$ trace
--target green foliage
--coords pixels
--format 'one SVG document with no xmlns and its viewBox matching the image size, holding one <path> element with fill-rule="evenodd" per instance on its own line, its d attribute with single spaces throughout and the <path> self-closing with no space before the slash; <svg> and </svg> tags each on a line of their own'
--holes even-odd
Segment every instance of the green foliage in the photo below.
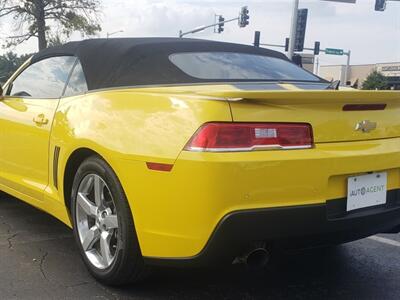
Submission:
<svg viewBox="0 0 400 300">
<path fill-rule="evenodd" d="M 367 78 L 364 82 L 362 88 L 364 90 L 385 90 L 389 89 L 389 85 L 386 77 L 381 73 L 377 71 L 373 71 Z"/>
<path fill-rule="evenodd" d="M 0 56 L 0 83 L 2 83 L 6 82 L 9 77 L 33 54 L 27 54 L 19 56 L 15 53 L 12 52 L 8 52 L 4 55 Z"/>
<path fill-rule="evenodd" d="M 79 32 L 84 36 L 94 35 L 101 30 L 97 17 L 99 12 L 100 0 L 0 0 L 0 18 L 8 18 L 7 21 L 14 23 L 14 35 L 9 36 L 7 39 L 6 47 L 16 46 L 33 37 L 38 38 L 39 46 L 39 50 L 46 48 L 49 40 L 51 40 L 55 33 L 60 38 L 59 41 L 69 37 L 74 32 Z"/>
<path fill-rule="evenodd" d="M 48 48 L 59 46 L 60 46 L 66 43 L 66 40 L 62 38 L 59 34 L 54 34 L 56 35 L 51 34 L 53 35 L 49 35 L 47 39 L 47 44 Z"/>
</svg>

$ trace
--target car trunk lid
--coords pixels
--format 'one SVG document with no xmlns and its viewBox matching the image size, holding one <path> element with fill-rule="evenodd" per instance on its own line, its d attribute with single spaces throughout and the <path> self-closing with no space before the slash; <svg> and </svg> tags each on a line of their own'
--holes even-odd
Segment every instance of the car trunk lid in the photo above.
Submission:
<svg viewBox="0 0 400 300">
<path fill-rule="evenodd" d="M 284 122 L 307 123 L 312 125 L 315 143 L 367 140 L 400 137 L 400 93 L 392 91 L 347 91 L 326 90 L 320 91 L 300 90 L 294 88 L 290 90 L 215 90 L 211 92 L 198 91 L 197 93 L 218 99 L 219 98 L 228 100 L 231 107 L 233 121 L 240 122 Z"/>
</svg>

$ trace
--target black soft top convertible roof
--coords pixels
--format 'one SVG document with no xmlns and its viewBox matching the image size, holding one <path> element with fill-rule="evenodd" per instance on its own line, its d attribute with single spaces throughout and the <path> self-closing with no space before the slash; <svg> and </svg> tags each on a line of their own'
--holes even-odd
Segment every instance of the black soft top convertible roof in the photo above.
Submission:
<svg viewBox="0 0 400 300">
<path fill-rule="evenodd" d="M 169 60 L 169 55 L 174 53 L 214 51 L 221 52 L 237 52 L 262 55 L 287 60 L 284 54 L 271 50 L 237 44 L 195 39 L 169 38 L 114 38 L 110 39 L 93 39 L 67 43 L 65 45 L 46 49 L 33 56 L 32 63 L 39 61 L 45 58 L 57 56 L 74 56 L 78 57 L 83 67 L 89 90 L 116 87 L 139 85 L 189 83 L 197 83 L 210 81 L 192 77 L 183 72 Z"/>
</svg>

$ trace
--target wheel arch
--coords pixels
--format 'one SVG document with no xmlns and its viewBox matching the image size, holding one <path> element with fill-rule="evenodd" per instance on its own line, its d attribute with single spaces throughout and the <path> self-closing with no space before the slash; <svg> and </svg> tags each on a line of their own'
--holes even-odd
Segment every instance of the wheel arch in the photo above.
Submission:
<svg viewBox="0 0 400 300">
<path fill-rule="evenodd" d="M 100 154 L 90 148 L 86 148 L 82 147 L 84 148 L 79 148 L 74 150 L 69 156 L 65 165 L 64 171 L 63 182 L 63 193 L 64 203 L 68 213 L 72 225 L 71 212 L 71 193 L 75 174 L 83 161 L 92 156 L 98 156 L 104 159 Z"/>
</svg>

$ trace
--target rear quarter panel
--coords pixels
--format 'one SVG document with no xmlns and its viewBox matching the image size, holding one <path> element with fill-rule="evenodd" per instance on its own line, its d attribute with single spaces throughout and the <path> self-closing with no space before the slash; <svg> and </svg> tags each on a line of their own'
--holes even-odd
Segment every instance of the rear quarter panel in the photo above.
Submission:
<svg viewBox="0 0 400 300">
<path fill-rule="evenodd" d="M 47 191 L 48 196 L 63 205 L 64 201 L 64 192 L 62 184 L 64 180 L 64 171 L 68 160 L 72 153 L 78 149 L 85 148 L 93 150 L 105 159 L 111 166 L 118 176 L 127 195 L 134 218 L 136 229 L 141 243 L 142 233 L 157 216 L 147 205 L 143 205 L 141 197 L 147 188 L 157 189 L 157 181 L 148 182 L 149 178 L 161 179 L 170 175 L 166 172 L 151 171 L 146 166 L 146 162 L 153 162 L 173 164 L 188 141 L 194 133 L 203 123 L 211 121 L 232 121 L 228 102 L 222 101 L 213 101 L 189 96 L 152 93 L 142 93 L 129 90 L 121 91 L 108 91 L 89 93 L 84 96 L 71 97 L 62 99 L 54 120 L 50 146 L 50 153 L 54 153 L 54 146 L 61 147 L 58 169 L 59 189 L 57 191 L 51 184 Z M 58 217 L 70 226 L 69 219 Z M 154 199 L 154 206 L 159 199 Z M 147 176 L 152 172 L 155 176 Z"/>
<path fill-rule="evenodd" d="M 228 103 L 221 101 L 209 101 L 170 95 L 127 92 L 112 92 L 92 93 L 82 97 L 68 98 L 63 99 L 56 114 L 52 138 L 54 142 L 65 143 L 66 149 L 83 147 L 87 147 L 100 152 L 106 157 L 116 157 L 126 159 L 145 161 L 156 159 L 160 162 L 173 163 L 184 146 L 201 124 L 210 120 L 223 121 L 232 121 Z"/>
</svg>

